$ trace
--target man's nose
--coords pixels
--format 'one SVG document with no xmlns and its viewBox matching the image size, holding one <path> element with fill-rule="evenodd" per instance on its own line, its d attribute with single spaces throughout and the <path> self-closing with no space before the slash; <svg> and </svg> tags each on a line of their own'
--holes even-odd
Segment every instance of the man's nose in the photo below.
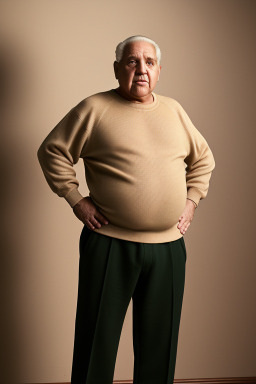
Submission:
<svg viewBox="0 0 256 384">
<path fill-rule="evenodd" d="M 136 67 L 136 70 L 137 74 L 144 73 L 146 73 L 146 66 L 144 61 L 139 61 Z"/>
</svg>

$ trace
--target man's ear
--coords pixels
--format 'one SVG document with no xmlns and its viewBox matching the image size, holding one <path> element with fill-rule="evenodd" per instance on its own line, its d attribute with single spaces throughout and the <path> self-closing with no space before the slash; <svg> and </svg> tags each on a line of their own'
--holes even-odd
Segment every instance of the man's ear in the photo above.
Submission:
<svg viewBox="0 0 256 384">
<path fill-rule="evenodd" d="M 156 81 L 159 81 L 160 74 L 162 66 L 159 67 L 159 71 L 158 80 Z"/>
<path fill-rule="evenodd" d="M 115 78 L 118 79 L 118 64 L 120 64 L 116 61 L 115 60 L 113 64 L 114 68 Z"/>
</svg>

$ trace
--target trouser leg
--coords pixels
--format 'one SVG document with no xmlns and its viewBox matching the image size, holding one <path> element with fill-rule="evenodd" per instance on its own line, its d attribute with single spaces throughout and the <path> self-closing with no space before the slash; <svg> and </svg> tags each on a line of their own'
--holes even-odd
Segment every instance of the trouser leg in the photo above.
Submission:
<svg viewBox="0 0 256 384">
<path fill-rule="evenodd" d="M 118 346 L 125 315 L 141 269 L 141 245 L 124 241 L 96 233 L 87 229 L 82 232 L 80 239 L 80 251 L 78 291 L 73 358 L 71 384 L 112 384 Z"/>
<path fill-rule="evenodd" d="M 144 250 L 145 254 L 143 267 L 133 295 L 133 331 L 134 353 L 134 371 L 133 384 L 173 384 L 175 368 L 179 328 L 185 278 L 186 249 L 183 237 L 175 241 L 167 243 L 153 244 L 144 244 Z"/>
</svg>

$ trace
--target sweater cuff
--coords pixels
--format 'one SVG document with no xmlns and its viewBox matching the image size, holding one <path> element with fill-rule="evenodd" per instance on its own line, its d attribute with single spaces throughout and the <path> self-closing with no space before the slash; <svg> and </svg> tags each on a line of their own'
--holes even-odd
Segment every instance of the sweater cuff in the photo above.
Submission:
<svg viewBox="0 0 256 384">
<path fill-rule="evenodd" d="M 198 207 L 200 199 L 201 199 L 201 194 L 199 190 L 195 188 L 192 188 L 192 187 L 188 189 L 187 194 L 187 198 L 194 201 L 196 203 L 196 207 Z"/>
<path fill-rule="evenodd" d="M 72 190 L 65 196 L 64 197 L 71 207 L 72 208 L 82 199 L 85 197 L 81 195 L 77 188 L 75 188 Z"/>
</svg>

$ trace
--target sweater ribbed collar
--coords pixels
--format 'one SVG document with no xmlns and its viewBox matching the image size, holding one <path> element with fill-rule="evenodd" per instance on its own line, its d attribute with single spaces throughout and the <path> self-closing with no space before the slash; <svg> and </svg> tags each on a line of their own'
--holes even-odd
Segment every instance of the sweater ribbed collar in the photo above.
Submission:
<svg viewBox="0 0 256 384">
<path fill-rule="evenodd" d="M 148 104 L 141 103 L 130 101 L 124 98 L 117 93 L 115 89 L 111 89 L 109 92 L 114 96 L 116 100 L 123 104 L 136 109 L 145 110 L 152 110 L 156 108 L 159 104 L 159 99 L 156 93 L 152 92 L 152 93 L 154 100 L 152 103 Z"/>
</svg>

